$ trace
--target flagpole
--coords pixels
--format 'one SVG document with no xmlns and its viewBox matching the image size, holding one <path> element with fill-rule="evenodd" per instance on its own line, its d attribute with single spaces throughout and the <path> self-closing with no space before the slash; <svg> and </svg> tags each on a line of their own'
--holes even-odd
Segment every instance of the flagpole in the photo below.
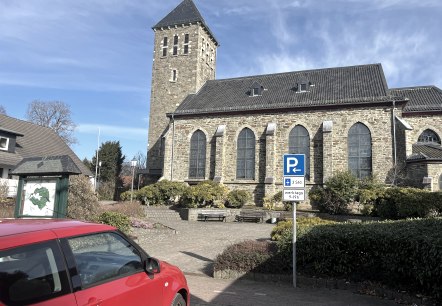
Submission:
<svg viewBox="0 0 442 306">
<path fill-rule="evenodd" d="M 96 160 L 95 164 L 96 164 L 95 171 L 94 188 L 95 193 L 97 189 L 97 184 L 98 166 L 99 162 L 98 160 L 98 156 L 100 141 L 100 126 L 98 129 L 97 145 L 96 156 Z"/>
</svg>

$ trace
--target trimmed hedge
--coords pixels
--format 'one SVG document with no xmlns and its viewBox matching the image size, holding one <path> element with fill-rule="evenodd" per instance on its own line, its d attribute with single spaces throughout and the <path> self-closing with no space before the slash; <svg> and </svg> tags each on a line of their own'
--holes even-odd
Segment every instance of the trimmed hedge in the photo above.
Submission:
<svg viewBox="0 0 442 306">
<path fill-rule="evenodd" d="M 286 274 L 291 271 L 281 264 L 281 260 L 275 244 L 267 241 L 261 241 L 247 240 L 227 247 L 223 252 L 217 256 L 214 262 L 214 271 L 231 270 L 242 272 L 266 273 L 277 274 Z"/>
<path fill-rule="evenodd" d="M 330 178 L 325 184 L 324 188 L 319 187 L 311 189 L 309 193 L 309 197 L 312 204 L 317 205 L 322 212 L 326 212 L 330 214 L 344 214 L 349 213 L 349 204 L 358 204 L 362 206 L 361 212 L 366 215 L 378 216 L 385 219 L 396 219 L 432 217 L 442 215 L 442 192 L 430 192 L 422 189 L 398 187 L 388 187 L 382 184 L 373 178 L 364 179 L 359 181 L 349 172 L 341 172 Z"/>
<path fill-rule="evenodd" d="M 281 247 L 288 247 L 291 251 L 291 237 L 292 221 L 282 221 L 277 224 L 272 232 L 272 240 L 275 240 L 288 238 L 289 243 L 287 246 L 279 242 L 258 241 L 248 240 L 230 246 L 224 250 L 222 254 L 218 255 L 214 264 L 214 270 L 217 271 L 228 269 L 243 272 L 267 273 L 276 274 L 290 274 L 292 271 L 292 257 L 287 257 L 287 250 L 283 251 Z M 334 221 L 323 220 L 319 218 L 300 218 L 297 223 L 297 227 L 298 237 L 302 236 L 317 225 L 334 223 Z"/>
<path fill-rule="evenodd" d="M 419 189 L 411 188 L 404 188 L 394 187 L 386 189 L 385 190 L 382 195 L 375 201 L 373 214 L 388 219 L 398 219 L 419 217 L 421 218 L 440 215 L 442 214 L 442 192 L 431 192 Z"/>
<path fill-rule="evenodd" d="M 335 224 L 335 221 L 327 220 L 322 219 L 318 217 L 314 217 L 312 218 L 297 218 L 296 228 L 297 232 L 297 238 L 298 238 L 306 233 L 310 230 L 315 226 L 329 224 Z M 282 239 L 285 234 L 290 234 L 291 236 L 293 225 L 293 220 L 288 220 L 286 221 L 281 221 L 272 229 L 271 236 L 271 240 L 278 241 Z"/>
<path fill-rule="evenodd" d="M 313 228 L 298 239 L 297 249 L 298 269 L 310 274 L 352 279 L 353 280 L 368 280 L 379 281 L 397 288 L 411 289 L 441 299 L 442 295 L 442 218 L 430 218 L 428 219 L 415 219 L 396 221 L 388 221 L 373 223 L 349 224 L 350 223 L 319 226 Z M 291 232 L 285 234 L 278 243 L 279 251 L 286 262 L 292 259 Z"/>
</svg>

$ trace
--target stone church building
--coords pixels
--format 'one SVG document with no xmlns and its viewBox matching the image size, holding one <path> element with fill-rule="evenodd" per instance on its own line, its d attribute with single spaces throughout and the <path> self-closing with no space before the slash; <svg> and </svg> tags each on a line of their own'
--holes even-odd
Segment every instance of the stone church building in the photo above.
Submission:
<svg viewBox="0 0 442 306">
<path fill-rule="evenodd" d="M 442 90 L 434 86 L 425 86 L 402 88 L 389 88 L 381 64 L 377 64 L 319 69 L 215 80 L 217 47 L 219 43 L 192 0 L 185 0 L 153 27 L 155 35 L 148 147 L 148 172 L 151 178 L 186 182 L 193 184 L 203 180 L 214 180 L 224 184 L 231 189 L 246 189 L 253 192 L 257 201 L 282 189 L 283 153 L 301 153 L 306 155 L 306 188 L 321 185 L 336 172 L 349 170 L 359 178 L 373 176 L 388 184 L 402 184 L 434 190 L 442 190 Z"/>
</svg>

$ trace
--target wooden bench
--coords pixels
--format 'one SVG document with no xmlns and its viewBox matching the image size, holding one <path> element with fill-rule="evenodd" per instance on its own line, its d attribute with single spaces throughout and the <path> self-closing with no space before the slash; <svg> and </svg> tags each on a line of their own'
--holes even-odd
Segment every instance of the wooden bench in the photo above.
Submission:
<svg viewBox="0 0 442 306">
<path fill-rule="evenodd" d="M 226 221 L 226 213 L 225 211 L 211 210 L 203 210 L 198 213 L 198 219 L 201 220 L 207 221 L 209 219 L 216 219 L 219 221 Z"/>
<path fill-rule="evenodd" d="M 245 221 L 256 222 L 263 222 L 264 220 L 264 213 L 255 211 L 241 211 L 240 214 L 235 216 L 236 221 L 241 222 Z"/>
</svg>

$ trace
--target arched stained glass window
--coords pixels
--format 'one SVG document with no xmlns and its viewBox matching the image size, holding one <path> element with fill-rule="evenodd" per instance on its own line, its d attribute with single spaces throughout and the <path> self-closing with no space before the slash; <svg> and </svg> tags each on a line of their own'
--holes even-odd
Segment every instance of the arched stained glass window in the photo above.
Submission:
<svg viewBox="0 0 442 306">
<path fill-rule="evenodd" d="M 196 130 L 193 134 L 191 138 L 190 145 L 189 168 L 189 178 L 205 178 L 206 154 L 206 135 L 200 130 Z"/>
<path fill-rule="evenodd" d="M 244 128 L 240 133 L 238 137 L 237 144 L 237 179 L 255 179 L 255 136 L 252 130 L 248 128 Z"/>
<path fill-rule="evenodd" d="M 441 140 L 439 136 L 432 130 L 430 129 L 425 129 L 421 134 L 418 139 L 418 142 L 429 143 L 436 143 L 440 145 L 441 144 Z"/>
<path fill-rule="evenodd" d="M 348 167 L 352 174 L 361 179 L 372 175 L 372 155 L 371 134 L 368 128 L 363 124 L 358 122 L 351 127 L 348 133 Z"/>
<path fill-rule="evenodd" d="M 289 154 L 305 154 L 305 174 L 307 178 L 309 178 L 310 170 L 310 139 L 309 134 L 306 128 L 300 125 L 296 125 L 290 132 L 289 137 Z"/>
</svg>

